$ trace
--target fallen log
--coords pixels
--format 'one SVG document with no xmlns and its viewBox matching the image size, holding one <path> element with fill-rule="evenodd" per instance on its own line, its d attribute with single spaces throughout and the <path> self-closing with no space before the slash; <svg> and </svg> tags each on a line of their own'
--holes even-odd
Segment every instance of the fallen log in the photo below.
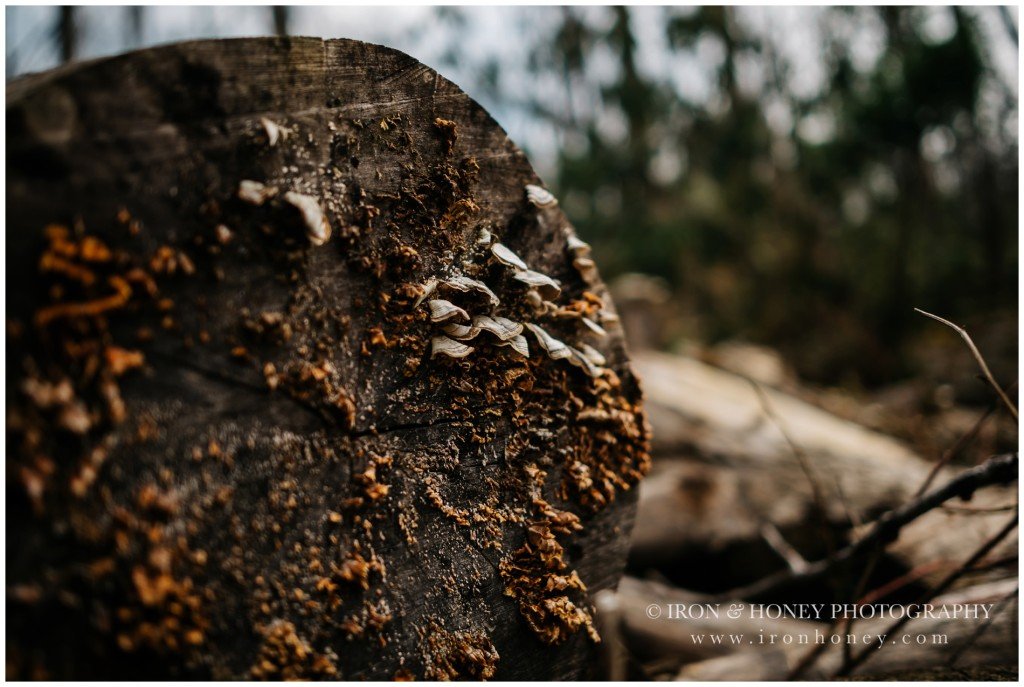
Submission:
<svg viewBox="0 0 1024 687">
<path fill-rule="evenodd" d="M 964 472 L 944 485 L 883 514 L 866 532 L 850 545 L 815 563 L 800 562 L 799 569 L 782 572 L 731 592 L 736 598 L 757 598 L 768 595 L 784 584 L 802 585 L 836 573 L 839 567 L 865 561 L 875 551 L 881 550 L 890 541 L 896 540 L 903 529 L 952 499 L 963 498 L 986 486 L 1015 482 L 1019 474 L 1019 462 L 1017 453 L 994 457 L 983 465 Z M 977 540 L 984 545 L 992 535 L 987 534 Z M 992 546 L 998 545 L 1004 539 L 1002 535 Z M 956 568 L 960 561 L 954 564 L 951 559 L 949 567 Z"/>
<path fill-rule="evenodd" d="M 7 662 L 9 678 L 89 679 L 166 678 L 430 678 L 569 679 L 588 675 L 596 652 L 591 593 L 613 586 L 622 572 L 638 481 L 648 462 L 640 392 L 628 365 L 614 310 L 583 244 L 519 151 L 483 109 L 428 67 L 397 51 L 348 40 L 255 39 L 185 43 L 69 67 L 15 81 L 7 90 L 7 448 Z"/>
<path fill-rule="evenodd" d="M 912 620 L 893 636 L 886 634 L 892 620 L 875 619 L 858 622 L 848 637 L 841 627 L 820 641 L 828 642 L 827 647 L 801 678 L 811 680 L 831 679 L 840 669 L 844 659 L 844 643 L 854 642 L 858 651 L 867 646 L 874 647 L 868 660 L 851 673 L 856 678 L 879 678 L 918 671 L 937 671 L 930 679 L 950 679 L 950 675 L 943 677 L 941 670 L 953 671 L 973 668 L 1016 667 L 1018 600 L 1015 596 L 991 615 L 991 622 L 937 617 L 922 617 Z M 771 649 L 764 651 L 748 651 L 687 665 L 677 675 L 677 680 L 696 681 L 728 680 L 773 681 L 786 680 L 802 659 L 815 645 L 785 644 L 779 632 Z M 992 600 L 985 592 L 978 596 L 968 596 L 966 603 L 981 603 Z"/>
<path fill-rule="evenodd" d="M 751 646 L 747 643 L 738 649 L 727 639 L 721 643 L 712 641 L 711 635 L 743 635 L 746 641 L 754 641 L 759 634 L 813 633 L 815 627 L 824 632 L 828 626 L 824 623 L 815 623 L 783 617 L 772 619 L 753 619 L 748 612 L 731 619 L 727 614 L 729 607 L 740 600 L 723 602 L 712 597 L 656 582 L 626 576 L 621 580 L 617 592 L 624 638 L 631 655 L 641 662 L 659 663 L 661 659 L 674 662 L 676 671 L 681 665 L 699 662 L 722 656 L 730 656 Z M 685 619 L 671 614 L 668 608 L 673 605 L 720 610 L 717 615 L 690 611 Z M 649 611 L 651 607 L 658 608 L 656 618 Z"/>
<path fill-rule="evenodd" d="M 842 419 L 783 392 L 763 387 L 758 391 L 747 379 L 688 358 L 645 351 L 634 354 L 634 365 L 645 382 L 646 406 L 653 426 L 654 469 L 643 484 L 630 558 L 640 567 L 679 562 L 732 551 L 748 582 L 781 568 L 782 560 L 764 540 L 764 525 L 776 526 L 797 548 L 811 548 L 811 555 L 824 555 L 822 526 L 837 537 L 851 527 L 853 540 L 865 531 L 856 527 L 911 500 L 929 476 L 933 466 L 895 440 Z M 987 487 L 968 502 L 957 502 L 969 510 L 933 510 L 906 527 L 888 551 L 908 569 L 933 566 L 919 578 L 926 583 L 940 578 L 964 552 L 1000 529 L 1006 513 L 984 511 L 1014 503 L 1014 487 Z M 936 474 L 930 489 L 941 487 L 961 471 L 947 467 Z M 1017 539 L 1014 535 L 993 554 L 1004 556 L 1015 552 Z"/>
<path fill-rule="evenodd" d="M 832 631 L 827 623 L 784 617 L 752 617 L 743 601 L 719 602 L 712 598 L 654 582 L 627 577 L 622 580 L 617 593 L 624 645 L 637 662 L 657 667 L 662 673 L 676 671 L 679 680 L 785 680 L 802 659 L 822 642 L 826 648 L 802 677 L 808 679 L 827 679 L 843 665 L 843 644 L 847 639 L 842 625 Z M 931 601 L 935 608 L 957 604 L 986 604 L 989 616 L 975 619 L 931 617 L 925 615 L 909 622 L 893 637 L 885 634 L 894 621 L 882 617 L 858 620 L 851 629 L 857 650 L 885 635 L 875 653 L 852 674 L 864 677 L 944 667 L 950 670 L 1015 664 L 1017 637 L 1016 579 L 962 589 Z M 715 607 L 722 610 L 716 615 L 688 610 L 686 618 L 668 616 L 670 605 Z M 734 606 L 744 610 L 730 617 L 726 610 Z M 648 608 L 658 608 L 658 618 L 649 613 Z M 711 639 L 713 634 L 722 638 L 716 642 Z"/>
</svg>

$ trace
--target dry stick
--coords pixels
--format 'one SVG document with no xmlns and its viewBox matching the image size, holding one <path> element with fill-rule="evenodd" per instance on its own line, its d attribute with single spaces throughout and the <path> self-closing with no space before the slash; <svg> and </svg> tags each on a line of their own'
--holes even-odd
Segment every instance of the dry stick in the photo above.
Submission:
<svg viewBox="0 0 1024 687">
<path fill-rule="evenodd" d="M 802 571 L 807 567 L 807 562 L 785 539 L 775 525 L 770 522 L 765 522 L 760 531 L 762 537 L 775 552 L 784 560 L 791 571 L 797 573 Z"/>
<path fill-rule="evenodd" d="M 862 577 L 854 597 L 858 599 L 858 605 L 865 605 L 913 581 L 918 577 L 934 569 L 949 564 L 943 561 L 936 561 L 917 568 L 862 597 L 862 593 L 870 575 L 880 558 L 884 548 L 881 544 L 874 548 L 871 559 Z M 964 435 L 937 461 L 914 496 L 919 497 L 927 491 L 936 476 L 955 456 L 959 450 L 975 437 L 985 421 L 998 406 L 994 406 L 986 411 L 975 423 L 971 430 Z M 844 642 L 843 659 L 844 665 L 853 660 L 853 645 Z M 845 632 L 851 633 L 857 619 L 855 615 L 847 621 Z M 952 507 L 943 504 L 943 509 Z M 806 668 L 809 662 L 801 666 Z"/>
<path fill-rule="evenodd" d="M 813 581 L 827 573 L 838 564 L 846 563 L 869 551 L 878 543 L 886 543 L 895 539 L 903 527 L 927 512 L 956 497 L 968 498 L 979 488 L 999 484 L 1008 484 L 1018 477 L 1018 453 L 1010 453 L 992 457 L 980 466 L 966 470 L 935 491 L 882 515 L 865 536 L 828 558 L 809 564 L 803 573 L 795 574 L 784 571 L 766 577 L 750 585 L 734 589 L 716 597 L 721 600 L 744 599 L 750 600 L 788 585 Z"/>
<path fill-rule="evenodd" d="M 948 465 L 960 450 L 976 437 L 981 428 L 994 411 L 996 406 L 987 409 L 978 419 L 969 431 L 961 436 L 952 447 L 947 450 L 938 461 L 935 462 L 926 478 L 915 494 L 916 498 L 925 493 L 941 470 Z"/>
<path fill-rule="evenodd" d="M 987 541 L 966 561 L 957 569 L 953 571 L 937 585 L 935 589 L 922 596 L 917 603 L 925 603 L 930 599 L 943 593 L 993 549 L 1017 527 L 1018 519 L 1016 515 L 999 532 Z M 877 650 L 868 648 L 855 655 L 850 661 L 845 661 L 832 679 L 847 676 Z M 912 620 L 908 615 L 904 615 L 887 629 L 884 634 L 887 637 L 891 636 Z"/>
<path fill-rule="evenodd" d="M 811 651 L 807 652 L 785 678 L 785 681 L 796 681 L 817 659 L 828 647 L 827 643 L 822 643 L 816 645 Z M 841 619 L 833 619 L 828 629 L 828 636 L 832 636 L 835 629 L 838 625 Z"/>
<path fill-rule="evenodd" d="M 781 419 L 775 412 L 764 390 L 758 382 L 751 378 L 745 377 L 754 389 L 764 414 L 776 427 L 783 436 L 809 483 L 812 493 L 812 498 L 818 511 L 820 527 L 830 555 L 835 551 L 835 543 L 827 523 L 828 514 L 822 488 L 812 470 L 810 464 L 804 451 L 790 435 Z"/>
<path fill-rule="evenodd" d="M 884 549 L 885 541 L 879 540 L 871 550 L 871 556 L 864 568 L 853 592 L 848 598 L 857 601 L 861 596 L 879 560 Z M 806 653 L 786 677 L 786 681 L 796 681 L 818 658 L 829 645 L 823 643 L 817 645 L 810 651 Z M 828 635 L 832 636 L 839 625 L 843 622 L 847 623 L 845 633 L 849 634 L 852 630 L 856 617 L 843 616 L 833 618 L 827 630 Z M 850 660 L 850 643 L 844 643 L 844 660 Z"/>
<path fill-rule="evenodd" d="M 959 506 L 946 504 L 941 507 L 944 511 L 955 513 L 960 513 L 968 515 L 984 515 L 1002 512 L 1007 512 L 1017 508 L 1017 504 L 1009 504 L 1001 506 L 983 507 Z"/>
<path fill-rule="evenodd" d="M 938 559 L 917 566 L 900 576 L 891 580 L 860 598 L 856 601 L 858 606 L 865 606 L 873 603 L 904 587 L 917 581 L 923 577 L 936 571 L 952 567 L 952 562 L 944 559 Z"/>
<path fill-rule="evenodd" d="M 860 598 L 874 569 L 878 562 L 884 549 L 884 542 L 880 540 L 872 549 L 871 557 L 865 567 L 853 593 L 848 597 L 855 601 Z M 796 681 L 818 658 L 829 647 L 825 642 L 815 646 L 811 651 L 807 652 L 785 678 L 786 681 Z M 846 634 L 850 634 L 856 618 L 844 616 L 835 618 L 831 621 L 827 630 L 827 635 L 832 636 L 841 622 L 846 622 Z M 844 660 L 850 660 L 850 643 L 844 643 Z M 858 600 L 858 605 L 863 602 Z"/>
<path fill-rule="evenodd" d="M 844 491 L 842 485 L 838 476 L 833 475 L 833 480 L 835 484 L 836 492 L 839 497 L 842 507 L 847 519 L 853 527 L 858 528 L 863 525 L 863 521 L 859 514 L 852 510 Z"/>
<path fill-rule="evenodd" d="M 1011 600 L 1019 595 L 1019 586 L 999 601 L 988 617 L 978 628 L 972 635 L 950 658 L 946 666 L 953 667 L 957 661 L 988 629 L 995 620 L 999 613 L 1003 611 Z"/>
<path fill-rule="evenodd" d="M 949 464 L 959 451 L 977 435 L 984 423 L 995 410 L 997 406 L 993 406 L 983 413 L 968 432 L 959 438 L 955 444 L 936 462 L 914 496 L 916 500 L 925 493 L 943 467 Z M 868 603 L 879 596 L 880 589 L 861 598 L 865 587 L 881 556 L 887 541 L 880 540 L 871 550 L 871 555 L 859 580 L 852 598 L 859 599 L 858 604 Z M 787 677 L 788 681 L 796 680 L 811 666 L 824 651 L 826 645 L 819 645 L 804 655 Z M 831 623 L 827 632 L 831 634 L 841 622 L 846 621 L 846 632 L 851 632 L 856 618 L 836 618 Z M 844 664 L 852 660 L 852 645 L 844 644 Z M 920 570 L 916 569 L 895 581 L 897 588 L 907 583 L 909 576 Z M 979 358 L 980 354 L 967 336 L 968 342 Z M 892 582 L 880 588 L 892 592 Z M 983 367 L 987 369 L 984 360 L 979 360 Z M 962 331 L 951 323 L 947 323 L 959 331 Z M 941 318 L 935 318 L 940 321 L 947 322 Z M 1016 381 L 1010 388 L 1016 387 Z M 1009 409 L 1014 410 L 1011 403 Z M 966 338 L 966 330 L 963 334 Z"/>
<path fill-rule="evenodd" d="M 969 442 L 974 440 L 986 421 L 999 407 L 999 401 L 988 408 L 977 420 L 970 430 L 961 436 L 952 447 L 948 449 L 940 459 L 933 466 L 925 480 L 914 496 L 916 497 L 924 494 L 942 468 L 949 464 L 956 456 Z M 1018 386 L 1016 381 L 1008 387 L 1011 392 Z"/>
<path fill-rule="evenodd" d="M 1008 555 L 987 562 L 983 564 L 976 565 L 974 569 L 975 572 L 983 572 L 1002 567 L 1006 567 L 1019 562 L 1019 555 Z"/>
<path fill-rule="evenodd" d="M 1015 405 L 994 378 L 987 364 L 971 338 L 964 328 L 948 320 L 918 308 L 913 308 L 917 312 L 952 328 L 958 333 L 968 346 L 972 354 L 979 365 L 986 379 L 999 396 L 1002 401 L 1011 413 L 1015 421 L 1019 423 L 1018 412 Z"/>
<path fill-rule="evenodd" d="M 868 604 L 877 599 L 880 593 L 889 593 L 898 587 L 894 587 L 892 582 L 862 597 L 864 589 L 884 550 L 885 541 L 880 540 L 872 549 L 870 557 L 854 591 L 850 598 L 860 605 Z M 786 681 L 795 681 L 817 660 L 827 647 L 824 643 L 809 650 L 786 677 Z M 990 409 L 956 445 L 943 459 L 950 458 L 956 453 L 956 447 L 965 443 L 963 439 L 972 437 L 992 409 Z M 848 619 L 844 617 L 832 619 L 827 631 L 830 636 L 843 621 L 847 621 L 846 632 L 850 632 L 856 619 Z M 900 586 L 914 580 L 908 578 L 915 573 L 922 574 L 921 570 L 935 566 L 937 561 L 914 569 L 896 581 Z M 915 496 L 919 498 L 930 484 L 935 475 L 940 471 L 936 468 L 932 471 Z M 844 642 L 844 662 L 852 658 L 852 647 Z M 947 504 L 940 508 L 948 508 Z"/>
<path fill-rule="evenodd" d="M 783 436 L 810 484 L 813 500 L 818 511 L 820 528 L 830 557 L 836 554 L 836 544 L 828 524 L 828 517 L 823 490 L 811 468 L 809 460 L 803 450 L 789 433 L 781 419 L 775 412 L 762 386 L 754 379 L 747 377 L 746 379 L 754 389 L 764 414 L 776 427 Z M 882 545 L 879 544 L 875 554 L 858 584 L 856 595 L 861 593 L 878 559 Z M 801 562 L 795 567 L 789 556 L 784 556 L 792 573 L 799 574 L 807 572 L 809 565 L 796 551 L 791 549 Z M 769 544 L 778 552 L 778 548 L 766 537 Z M 802 661 L 800 669 L 794 673 L 799 674 L 805 666 Z M 830 629 L 834 629 L 838 621 L 834 621 Z M 849 510 L 844 501 L 844 508 L 848 514 Z M 775 530 L 780 540 L 782 535 Z M 808 656 L 810 662 L 814 657 Z M 789 545 L 783 540 L 783 544 Z"/>
<path fill-rule="evenodd" d="M 884 551 L 884 543 L 880 542 L 874 548 L 853 596 L 858 605 L 864 605 L 913 581 L 915 573 L 920 577 L 922 569 L 934 568 L 937 563 L 941 565 L 943 561 L 934 561 L 930 564 L 916 568 L 905 575 L 863 596 L 866 585 Z M 914 496 L 918 498 L 924 494 L 940 471 L 953 459 L 959 450 L 975 437 L 985 421 L 995 409 L 994 407 L 986 411 L 975 423 L 973 427 L 954 444 L 934 465 Z M 799 664 L 798 670 L 794 670 L 790 679 L 795 679 L 814 661 L 821 652 L 817 651 Z M 848 664 L 853 658 L 853 646 L 848 643 L 843 643 L 843 662 Z M 846 620 L 845 632 L 850 635 L 858 617 L 854 616 Z M 833 620 L 830 633 L 839 622 Z"/>
<path fill-rule="evenodd" d="M 860 599 L 864 593 L 868 583 L 878 564 L 884 551 L 887 542 L 880 540 L 873 547 L 869 561 L 862 573 L 853 594 L 851 598 L 856 601 Z M 846 619 L 846 632 L 850 634 L 857 619 L 856 615 Z M 848 660 L 851 658 L 852 646 L 850 643 L 843 643 L 844 660 Z M 830 629 L 834 629 L 834 624 Z"/>
</svg>

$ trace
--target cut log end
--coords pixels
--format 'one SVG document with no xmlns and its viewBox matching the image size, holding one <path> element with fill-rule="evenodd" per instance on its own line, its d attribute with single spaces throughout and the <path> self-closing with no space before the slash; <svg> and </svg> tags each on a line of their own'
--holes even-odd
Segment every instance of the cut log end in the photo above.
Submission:
<svg viewBox="0 0 1024 687">
<path fill-rule="evenodd" d="M 453 85 L 405 54 L 353 41 L 255 39 L 191 43 L 154 49 L 18 81 L 8 87 L 8 284 L 8 437 L 8 532 L 19 536 L 8 552 L 8 676 L 89 679 L 118 677 L 309 678 L 572 678 L 584 676 L 593 662 L 596 629 L 589 595 L 618 581 L 636 500 L 631 488 L 648 468 L 647 429 L 608 293 L 592 273 L 574 266 L 568 222 L 557 206 L 539 208 L 528 200 L 526 186 L 540 183 L 525 159 L 488 115 Z M 598 352 L 603 365 L 578 366 L 529 341 L 528 357 L 492 331 L 479 332 L 465 356 L 431 355 L 431 340 L 444 332 L 422 297 L 427 283 L 462 311 L 540 327 L 563 346 Z M 519 266 L 495 259 L 485 235 L 561 286 L 556 305 L 571 318 L 538 308 Z M 456 277 L 479 281 L 485 290 L 445 287 Z M 606 337 L 581 322 L 583 316 L 602 325 Z"/>
</svg>

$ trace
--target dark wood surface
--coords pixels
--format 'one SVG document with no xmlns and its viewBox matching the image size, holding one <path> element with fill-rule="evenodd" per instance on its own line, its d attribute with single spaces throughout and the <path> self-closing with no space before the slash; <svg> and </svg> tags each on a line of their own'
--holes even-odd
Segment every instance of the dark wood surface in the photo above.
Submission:
<svg viewBox="0 0 1024 687">
<path fill-rule="evenodd" d="M 647 440 L 640 399 L 616 323 L 606 320 L 609 337 L 596 337 L 577 320 L 535 315 L 520 283 L 477 242 L 482 228 L 564 286 L 557 305 L 613 309 L 601 282 L 574 267 L 567 221 L 558 208 L 538 209 L 526 201 L 525 184 L 541 184 L 524 156 L 483 109 L 428 67 L 397 51 L 350 40 L 249 39 L 178 44 L 26 77 L 7 86 L 7 676 L 86 679 L 111 677 L 570 678 L 587 676 L 596 662 L 590 596 L 621 577 L 635 504 L 633 485 L 647 467 Z M 543 354 L 531 336 L 528 361 L 481 335 L 466 359 L 430 358 L 431 324 L 426 305 L 414 306 L 419 284 L 458 271 L 487 282 L 502 300 L 494 313 L 539 324 L 569 345 L 591 344 L 609 359 L 599 379 Z M 290 190 L 316 199 L 331 226 L 331 239 L 314 246 L 300 213 L 281 198 Z M 257 207 L 236 196 L 242 179 L 278 188 L 278 195 Z M 471 294 L 449 293 L 450 299 L 481 314 L 490 307 Z"/>
</svg>

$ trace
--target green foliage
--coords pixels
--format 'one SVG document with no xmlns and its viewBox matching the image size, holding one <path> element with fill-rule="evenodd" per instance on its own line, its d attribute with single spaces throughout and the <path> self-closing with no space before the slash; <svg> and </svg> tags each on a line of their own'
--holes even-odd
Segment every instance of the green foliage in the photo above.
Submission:
<svg viewBox="0 0 1024 687">
<path fill-rule="evenodd" d="M 593 243 L 606 277 L 634 270 L 664 277 L 674 290 L 680 317 L 701 322 L 701 330 L 684 334 L 708 340 L 737 336 L 781 347 L 805 376 L 818 381 L 881 382 L 910 371 L 902 347 L 925 325 L 913 316 L 912 307 L 935 308 L 955 318 L 1016 307 L 1018 184 L 1015 95 L 996 76 L 975 16 L 946 8 L 949 34 L 936 38 L 923 28 L 929 8 L 834 8 L 821 11 L 823 86 L 811 96 L 792 88 L 792 75 L 805 66 L 783 58 L 779 41 L 749 27 L 736 8 L 667 9 L 661 14 L 665 60 L 687 59 L 700 65 L 713 90 L 701 101 L 683 96 L 671 82 L 638 67 L 645 35 L 636 28 L 637 8 L 586 10 L 562 9 L 549 36 L 532 47 L 531 67 L 537 75 L 558 74 L 567 87 L 595 93 L 599 106 L 587 116 L 571 116 L 546 101 L 532 110 L 573 141 L 558 153 L 554 186 L 583 237 Z M 882 44 L 868 67 L 854 59 L 853 41 L 868 36 Z M 614 76 L 595 86 L 591 66 L 609 54 L 614 57 Z M 742 66 L 754 63 L 764 76 L 753 90 L 742 86 Z M 788 113 L 793 125 L 772 123 L 772 109 Z"/>
</svg>

